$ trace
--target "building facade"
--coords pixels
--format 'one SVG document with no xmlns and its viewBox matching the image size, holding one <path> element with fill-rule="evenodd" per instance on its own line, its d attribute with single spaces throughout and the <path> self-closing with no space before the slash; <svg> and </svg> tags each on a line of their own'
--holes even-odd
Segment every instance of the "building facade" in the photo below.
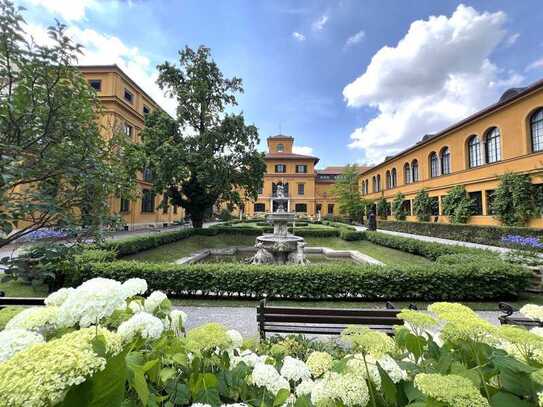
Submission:
<svg viewBox="0 0 543 407">
<path fill-rule="evenodd" d="M 141 141 L 140 133 L 144 126 L 145 115 L 153 110 L 160 108 L 156 102 L 148 95 L 116 65 L 106 66 L 79 66 L 81 71 L 91 87 L 95 89 L 102 106 L 102 112 L 99 118 L 104 138 L 110 137 L 114 131 L 122 131 L 132 142 L 137 143 Z M 146 227 L 150 225 L 156 226 L 184 219 L 183 208 L 163 205 L 163 196 L 158 196 L 152 193 L 152 173 L 144 167 L 138 175 L 137 186 L 137 199 L 131 201 L 114 197 L 110 197 L 110 207 L 112 212 L 120 214 L 130 230 Z"/>
<path fill-rule="evenodd" d="M 492 225 L 500 223 L 492 216 L 491 205 L 492 193 L 499 184 L 499 176 L 509 172 L 529 174 L 534 184 L 543 184 L 543 80 L 524 88 L 509 89 L 498 102 L 436 134 L 424 136 L 418 143 L 362 173 L 359 180 L 362 193 L 366 199 L 377 200 L 382 196 L 390 203 L 400 191 L 406 198 L 406 208 L 411 215 L 406 220 L 417 220 L 412 211 L 412 202 L 417 191 L 425 188 L 436 203 L 433 221 L 448 222 L 447 217 L 442 215 L 441 199 L 453 186 L 463 185 L 475 203 L 475 215 L 468 221 L 473 224 Z M 543 227 L 543 219 L 534 217 L 528 226 Z"/>
<path fill-rule="evenodd" d="M 270 212 L 275 212 L 281 204 L 285 210 L 296 213 L 301 216 L 318 217 L 319 212 L 322 217 L 340 216 L 339 209 L 332 191 L 336 179 L 343 171 L 345 167 L 328 167 L 322 170 L 315 169 L 320 158 L 308 155 L 297 154 L 293 152 L 294 138 L 283 135 L 275 135 L 267 139 L 268 152 L 265 156 L 266 166 L 266 174 L 264 175 L 263 186 L 256 202 L 246 201 L 244 205 L 244 213 L 250 217 L 263 215 Z M 277 189 L 279 185 L 283 186 L 286 197 L 283 199 L 278 196 Z"/>
</svg>

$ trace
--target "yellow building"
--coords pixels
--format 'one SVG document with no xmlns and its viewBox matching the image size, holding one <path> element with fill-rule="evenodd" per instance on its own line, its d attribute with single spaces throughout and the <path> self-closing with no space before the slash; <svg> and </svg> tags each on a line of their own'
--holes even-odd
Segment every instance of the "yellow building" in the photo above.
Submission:
<svg viewBox="0 0 543 407">
<path fill-rule="evenodd" d="M 265 156 L 266 166 L 262 191 L 255 202 L 245 202 L 245 214 L 250 217 L 263 215 L 268 212 L 276 211 L 280 204 L 288 211 L 295 212 L 301 216 L 317 217 L 319 212 L 323 217 L 340 215 L 338 206 L 331 191 L 336 179 L 343 171 L 345 167 L 328 167 L 322 170 L 315 169 L 320 158 L 308 155 L 297 154 L 293 152 L 294 140 L 291 136 L 277 135 L 267 138 L 268 151 Z M 287 199 L 280 199 L 277 195 L 277 185 L 283 185 Z M 365 167 L 361 167 L 361 171 L 365 170 Z"/>
<path fill-rule="evenodd" d="M 105 66 L 80 66 L 80 69 L 91 87 L 95 89 L 103 108 L 103 113 L 99 119 L 103 129 L 104 137 L 110 136 L 112 131 L 122 131 L 131 140 L 135 143 L 140 142 L 140 133 L 144 126 L 144 119 L 145 115 L 155 109 L 159 109 L 159 105 L 116 65 L 109 65 Z M 138 191 L 138 200 L 130 201 L 114 197 L 110 198 L 111 212 L 120 214 L 130 230 L 151 226 L 159 226 L 179 220 L 183 218 L 183 209 L 171 206 L 164 208 L 162 204 L 163 198 L 152 193 L 152 173 L 144 168 L 138 175 L 137 187 Z"/>
<path fill-rule="evenodd" d="M 499 183 L 499 177 L 505 173 L 510 172 L 529 174 L 534 184 L 543 184 L 543 80 L 524 88 L 511 89 L 505 92 L 498 102 L 438 133 L 424 136 L 418 143 L 392 157 L 388 157 L 381 163 L 364 172 L 360 178 L 361 190 L 366 199 L 376 200 L 382 196 L 390 202 L 399 191 L 407 198 L 407 208 L 412 215 L 412 201 L 417 191 L 425 188 L 438 204 L 433 221 L 448 222 L 447 217 L 442 215 L 441 199 L 454 185 L 464 185 L 470 196 L 475 200 L 477 214 L 470 219 L 470 223 L 487 225 L 500 223 L 491 215 L 490 204 L 491 195 Z M 529 226 L 536 227 L 543 227 L 543 219 L 531 219 Z M 408 216 L 407 220 L 416 220 L 416 216 Z"/>
</svg>

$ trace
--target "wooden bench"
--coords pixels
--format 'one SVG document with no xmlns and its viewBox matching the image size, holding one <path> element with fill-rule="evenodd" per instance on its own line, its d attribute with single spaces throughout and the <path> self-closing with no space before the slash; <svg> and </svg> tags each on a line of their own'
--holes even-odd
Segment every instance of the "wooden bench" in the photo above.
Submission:
<svg viewBox="0 0 543 407">
<path fill-rule="evenodd" d="M 44 302 L 45 298 L 35 297 L 5 297 L 3 292 L 0 292 L 0 309 L 4 308 L 8 306 L 44 306 L 45 304 Z"/>
<path fill-rule="evenodd" d="M 522 326 L 528 329 L 535 327 L 543 327 L 543 321 L 535 320 L 530 318 L 519 316 L 513 316 L 515 309 L 509 304 L 502 302 L 498 303 L 499 312 L 500 310 L 503 314 L 498 317 L 501 325 L 515 325 Z"/>
<path fill-rule="evenodd" d="M 394 334 L 393 325 L 403 325 L 403 321 L 396 317 L 402 311 L 389 302 L 386 303 L 386 309 L 345 309 L 323 308 L 302 308 L 290 307 L 268 306 L 265 299 L 260 301 L 257 311 L 257 321 L 261 340 L 266 339 L 266 333 L 298 333 L 320 335 L 338 335 L 349 325 L 363 325 L 386 333 L 390 336 Z M 410 309 L 417 309 L 415 305 L 411 304 Z"/>
</svg>

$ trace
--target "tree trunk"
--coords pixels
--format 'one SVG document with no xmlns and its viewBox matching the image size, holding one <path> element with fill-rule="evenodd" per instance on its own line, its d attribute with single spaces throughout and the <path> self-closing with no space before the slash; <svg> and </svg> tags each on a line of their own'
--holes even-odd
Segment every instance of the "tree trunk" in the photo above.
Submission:
<svg viewBox="0 0 543 407">
<path fill-rule="evenodd" d="M 203 227 L 203 216 L 191 214 L 191 219 L 193 228 L 197 228 L 199 229 Z"/>
</svg>

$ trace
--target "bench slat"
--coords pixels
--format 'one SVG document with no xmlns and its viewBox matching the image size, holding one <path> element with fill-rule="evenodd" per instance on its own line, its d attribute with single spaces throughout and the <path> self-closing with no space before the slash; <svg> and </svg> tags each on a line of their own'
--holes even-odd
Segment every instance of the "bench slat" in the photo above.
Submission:
<svg viewBox="0 0 543 407">
<path fill-rule="evenodd" d="M 389 316 L 393 317 L 402 311 L 401 310 L 377 309 L 356 309 L 312 308 L 277 307 L 265 307 L 263 313 L 265 315 L 286 314 L 309 315 L 326 315 L 349 316 Z"/>
<path fill-rule="evenodd" d="M 45 305 L 44 298 L 34 297 L 0 297 L 0 307 L 11 306 L 41 306 Z"/>
<path fill-rule="evenodd" d="M 382 317 L 372 316 L 368 317 L 362 316 L 348 316 L 326 315 L 270 315 L 258 316 L 257 320 L 267 322 L 317 323 L 332 324 L 360 324 L 367 325 L 371 324 L 378 325 L 402 325 L 403 323 L 400 319 L 393 317 L 388 317 L 386 316 Z"/>
</svg>

